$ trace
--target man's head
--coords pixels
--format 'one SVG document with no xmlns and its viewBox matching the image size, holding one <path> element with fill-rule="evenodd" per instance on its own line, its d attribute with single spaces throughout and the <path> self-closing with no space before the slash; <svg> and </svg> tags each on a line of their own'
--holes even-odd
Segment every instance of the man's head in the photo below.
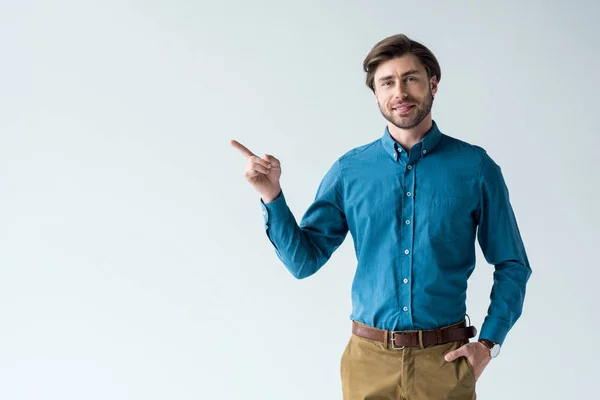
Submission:
<svg viewBox="0 0 600 400">
<path fill-rule="evenodd" d="M 375 94 L 377 103 L 383 116 L 391 123 L 401 129 L 411 129 L 417 126 L 430 115 L 433 101 L 441 75 L 440 67 L 433 53 L 426 47 L 402 34 L 386 38 L 375 45 L 364 60 L 363 67 L 366 74 L 366 84 Z"/>
</svg>

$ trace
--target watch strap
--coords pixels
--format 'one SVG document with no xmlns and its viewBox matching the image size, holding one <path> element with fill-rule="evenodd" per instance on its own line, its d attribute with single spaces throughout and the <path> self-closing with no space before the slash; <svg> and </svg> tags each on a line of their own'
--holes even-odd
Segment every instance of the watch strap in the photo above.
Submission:
<svg viewBox="0 0 600 400">
<path fill-rule="evenodd" d="M 489 349 L 491 350 L 494 347 L 495 343 L 487 339 L 479 339 L 478 341 L 483 344 Z"/>
</svg>

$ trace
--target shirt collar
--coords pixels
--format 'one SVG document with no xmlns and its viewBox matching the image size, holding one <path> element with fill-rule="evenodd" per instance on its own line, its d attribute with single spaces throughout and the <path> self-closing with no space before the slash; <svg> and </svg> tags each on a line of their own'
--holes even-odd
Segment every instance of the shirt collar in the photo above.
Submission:
<svg viewBox="0 0 600 400">
<path fill-rule="evenodd" d="M 432 126 L 421 141 L 414 146 L 420 145 L 421 149 L 420 151 L 423 156 L 432 152 L 440 141 L 442 134 L 438 128 L 436 122 L 433 120 Z M 403 151 L 402 147 L 395 141 L 389 132 L 387 125 L 381 140 L 385 151 L 392 157 L 397 156 L 398 152 Z"/>
</svg>

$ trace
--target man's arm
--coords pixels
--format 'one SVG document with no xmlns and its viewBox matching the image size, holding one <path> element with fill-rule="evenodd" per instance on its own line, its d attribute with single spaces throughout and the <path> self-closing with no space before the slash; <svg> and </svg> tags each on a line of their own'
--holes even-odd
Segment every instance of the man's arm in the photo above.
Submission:
<svg viewBox="0 0 600 400">
<path fill-rule="evenodd" d="M 348 227 L 343 206 L 343 183 L 340 164 L 338 159 L 333 165 L 320 183 L 314 200 L 305 213 L 299 225 L 288 206 L 282 191 L 272 202 L 265 203 L 261 198 L 266 232 L 275 249 L 276 254 L 294 277 L 301 279 L 312 275 L 322 267 L 344 240 L 348 231 Z"/>
<path fill-rule="evenodd" d="M 494 281 L 490 297 L 491 302 L 481 330 L 480 337 L 499 344 L 503 343 L 509 331 L 521 315 L 526 291 L 526 284 L 532 272 L 529 263 L 509 198 L 509 193 L 500 168 L 483 149 L 479 148 L 482 154 L 482 162 L 479 177 L 480 199 L 477 215 L 479 225 L 478 234 L 478 240 L 487 262 L 495 266 Z"/>
</svg>

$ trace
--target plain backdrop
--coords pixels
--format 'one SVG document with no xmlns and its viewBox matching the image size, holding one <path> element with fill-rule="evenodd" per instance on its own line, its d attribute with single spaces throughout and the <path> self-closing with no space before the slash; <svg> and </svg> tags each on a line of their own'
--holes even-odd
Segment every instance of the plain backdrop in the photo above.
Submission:
<svg viewBox="0 0 600 400">
<path fill-rule="evenodd" d="M 444 133 L 484 147 L 502 168 L 533 270 L 522 316 L 510 333 L 499 357 L 490 364 L 476 386 L 481 400 L 590 398 L 595 396 L 599 369 L 595 354 L 600 326 L 598 322 L 600 143 L 597 125 L 600 58 L 600 7 L 597 1 L 255 1 L 1 1 L 0 6 L 0 398 L 5 400 L 186 399 L 341 399 L 339 360 L 350 335 L 350 287 L 356 265 L 351 235 L 317 274 L 299 282 L 281 265 L 265 233 L 258 195 L 243 178 L 246 161 L 228 142 L 237 139 L 259 155 L 270 153 L 282 160 L 282 187 L 298 222 L 313 199 L 318 185 L 330 165 L 346 151 L 381 137 L 386 124 L 366 86 L 361 62 L 374 44 L 388 36 L 402 32 L 430 47 L 441 64 L 442 76 L 432 115 Z M 479 329 L 488 308 L 493 269 L 478 251 L 478 266 L 469 282 L 468 312 Z"/>
</svg>

